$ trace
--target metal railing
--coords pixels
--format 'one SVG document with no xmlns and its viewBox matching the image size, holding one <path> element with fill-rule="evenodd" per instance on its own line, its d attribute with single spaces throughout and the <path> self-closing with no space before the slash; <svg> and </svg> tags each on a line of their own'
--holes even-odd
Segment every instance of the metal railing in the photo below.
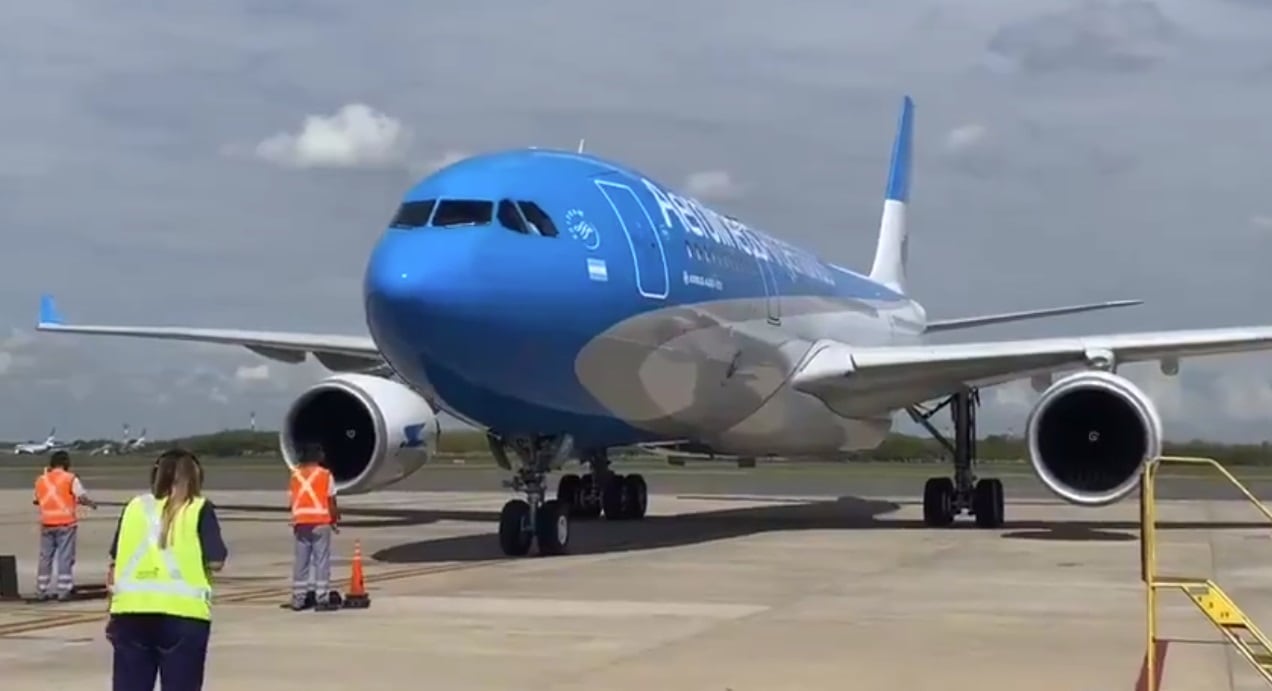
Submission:
<svg viewBox="0 0 1272 691">
<path fill-rule="evenodd" d="M 1209 578 L 1194 579 L 1160 578 L 1157 572 L 1157 513 L 1155 484 L 1159 467 L 1163 463 L 1211 467 L 1233 486 L 1272 523 L 1272 513 L 1241 481 L 1214 459 L 1199 457 L 1165 457 L 1155 458 L 1146 465 L 1140 485 L 1140 543 L 1142 579 L 1145 585 L 1146 609 L 1146 654 L 1144 670 L 1146 691 L 1158 691 L 1156 650 L 1159 641 L 1157 608 L 1158 590 L 1166 588 L 1181 589 L 1203 610 L 1215 625 L 1220 627 L 1225 636 L 1261 674 L 1265 680 L 1272 682 L 1268 669 L 1252 650 L 1250 644 L 1258 642 L 1266 646 L 1268 641 Z M 1212 600 L 1226 606 L 1227 612 L 1206 611 Z M 1249 630 L 1256 640 L 1242 639 L 1232 628 Z"/>
</svg>

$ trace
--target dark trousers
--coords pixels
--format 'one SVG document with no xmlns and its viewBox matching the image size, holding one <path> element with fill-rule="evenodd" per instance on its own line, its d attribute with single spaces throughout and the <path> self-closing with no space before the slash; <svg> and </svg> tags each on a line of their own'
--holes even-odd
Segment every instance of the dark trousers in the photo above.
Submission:
<svg viewBox="0 0 1272 691">
<path fill-rule="evenodd" d="M 161 683 L 161 691 L 201 691 L 210 634 L 210 622 L 161 614 L 121 614 L 111 616 L 107 632 L 114 649 L 113 672 L 113 691 L 154 691 L 156 676 Z"/>
</svg>

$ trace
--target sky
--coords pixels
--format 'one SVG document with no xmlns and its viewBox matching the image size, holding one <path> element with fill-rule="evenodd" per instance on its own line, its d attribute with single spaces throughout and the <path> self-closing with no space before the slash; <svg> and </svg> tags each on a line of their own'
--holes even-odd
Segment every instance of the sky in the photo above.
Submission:
<svg viewBox="0 0 1272 691">
<path fill-rule="evenodd" d="M 716 0 L 646 3 L 364 0 L 232 0 L 194 5 L 133 1 L 43 0 L 0 7 L 0 239 L 0 439 L 40 438 L 55 425 L 61 438 L 116 437 L 125 423 L 161 438 L 257 423 L 273 429 L 294 397 L 325 374 L 317 365 L 288 366 L 228 347 L 33 333 L 39 293 L 51 290 L 69 321 L 365 333 L 359 287 L 367 255 L 403 193 L 422 175 L 469 153 L 516 146 L 572 147 L 585 136 L 589 150 L 623 162 L 846 266 L 867 269 L 874 250 L 888 158 L 900 98 L 911 93 L 917 105 L 910 229 L 910 290 L 934 318 L 1137 297 L 1145 306 L 962 334 L 964 340 L 1272 323 L 1271 196 L 1272 4 L 1259 0 L 1077 0 L 1020 3 L 1007 0 L 787 0 L 779 5 Z M 1272 354 L 1185 360 L 1179 377 L 1167 378 L 1149 364 L 1122 369 L 1157 398 L 1169 438 L 1272 439 Z M 1035 396 L 1024 382 L 983 392 L 982 432 L 1020 431 Z"/>
</svg>

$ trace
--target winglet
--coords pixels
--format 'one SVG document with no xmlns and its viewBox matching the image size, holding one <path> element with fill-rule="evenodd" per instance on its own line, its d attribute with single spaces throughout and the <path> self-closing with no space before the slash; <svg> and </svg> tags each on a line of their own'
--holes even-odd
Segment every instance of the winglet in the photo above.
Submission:
<svg viewBox="0 0 1272 691">
<path fill-rule="evenodd" d="M 62 325 L 66 322 L 57 308 L 54 298 L 51 294 L 42 294 L 40 301 L 40 308 L 38 325 Z"/>
</svg>

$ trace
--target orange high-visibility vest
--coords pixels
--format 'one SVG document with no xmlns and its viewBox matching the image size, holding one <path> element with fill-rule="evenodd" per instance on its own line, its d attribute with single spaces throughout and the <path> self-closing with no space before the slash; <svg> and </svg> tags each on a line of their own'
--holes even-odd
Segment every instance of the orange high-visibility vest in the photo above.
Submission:
<svg viewBox="0 0 1272 691">
<path fill-rule="evenodd" d="M 327 525 L 332 522 L 330 495 L 332 476 L 328 470 L 319 466 L 312 466 L 293 469 L 290 484 L 290 501 L 293 525 Z"/>
<path fill-rule="evenodd" d="M 41 525 L 48 527 L 65 527 L 77 524 L 77 502 L 73 489 L 75 475 L 61 468 L 53 468 L 44 472 L 35 482 L 35 492 L 40 512 Z"/>
</svg>

